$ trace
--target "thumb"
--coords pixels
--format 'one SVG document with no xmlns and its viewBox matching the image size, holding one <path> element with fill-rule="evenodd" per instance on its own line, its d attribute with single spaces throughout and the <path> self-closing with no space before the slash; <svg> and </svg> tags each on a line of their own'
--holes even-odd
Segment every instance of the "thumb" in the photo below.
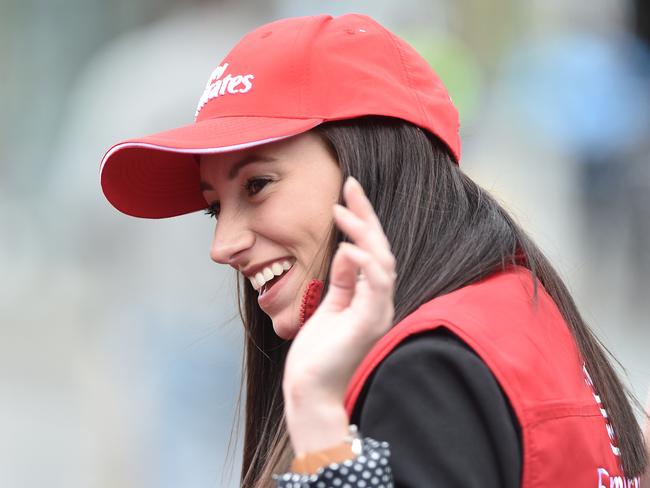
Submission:
<svg viewBox="0 0 650 488">
<path fill-rule="evenodd" d="M 327 294 L 323 300 L 321 307 L 330 311 L 338 312 L 350 306 L 355 293 L 358 271 L 359 267 L 353 258 L 353 245 L 346 242 L 341 242 L 333 258 L 330 273 L 330 282 Z"/>
</svg>

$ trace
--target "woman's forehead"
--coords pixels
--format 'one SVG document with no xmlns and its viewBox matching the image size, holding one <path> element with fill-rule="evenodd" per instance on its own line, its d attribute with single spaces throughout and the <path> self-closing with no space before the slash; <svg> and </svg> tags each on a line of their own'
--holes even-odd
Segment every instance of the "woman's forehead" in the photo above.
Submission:
<svg viewBox="0 0 650 488">
<path fill-rule="evenodd" d="M 205 154 L 200 156 L 199 161 L 201 175 L 221 176 L 228 180 L 234 179 L 242 168 L 253 163 L 278 162 L 298 157 L 306 152 L 310 152 L 324 148 L 324 144 L 318 135 L 307 132 L 286 139 L 241 150 L 223 153 Z"/>
</svg>

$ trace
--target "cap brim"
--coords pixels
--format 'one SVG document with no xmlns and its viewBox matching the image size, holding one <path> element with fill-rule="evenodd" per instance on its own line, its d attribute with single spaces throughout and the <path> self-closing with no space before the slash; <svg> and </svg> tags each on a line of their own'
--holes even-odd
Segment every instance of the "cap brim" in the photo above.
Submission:
<svg viewBox="0 0 650 488">
<path fill-rule="evenodd" d="M 109 150 L 102 159 L 100 170 L 101 185 L 105 196 L 116 209 L 131 216 L 147 218 L 163 218 L 176 216 L 204 209 L 207 205 L 200 189 L 200 177 L 195 155 L 234 151 L 269 143 L 303 133 L 322 123 L 324 119 L 297 119 L 258 117 L 223 117 L 203 121 L 167 131 L 118 143 Z"/>
</svg>

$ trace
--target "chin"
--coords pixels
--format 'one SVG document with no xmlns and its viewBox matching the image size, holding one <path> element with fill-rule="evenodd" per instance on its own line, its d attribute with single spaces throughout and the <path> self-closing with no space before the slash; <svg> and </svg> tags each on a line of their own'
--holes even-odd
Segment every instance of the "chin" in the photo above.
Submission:
<svg viewBox="0 0 650 488">
<path fill-rule="evenodd" d="M 297 322 L 292 322 L 293 325 L 291 325 L 284 320 L 280 320 L 276 321 L 273 321 L 273 327 L 276 335 L 282 339 L 287 340 L 291 340 L 296 336 L 298 331 Z"/>
</svg>

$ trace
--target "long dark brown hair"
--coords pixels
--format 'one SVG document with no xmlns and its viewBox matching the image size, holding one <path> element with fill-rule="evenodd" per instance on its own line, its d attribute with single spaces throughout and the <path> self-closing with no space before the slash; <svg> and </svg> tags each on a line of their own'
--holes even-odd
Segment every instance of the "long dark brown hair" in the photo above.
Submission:
<svg viewBox="0 0 650 488">
<path fill-rule="evenodd" d="M 566 286 L 540 250 L 504 209 L 488 193 L 467 177 L 453 160 L 446 146 L 435 136 L 409 123 L 393 118 L 372 116 L 322 124 L 313 130 L 326 142 L 340 166 L 344 180 L 350 174 L 361 183 L 381 222 L 397 262 L 397 279 L 394 298 L 396 324 L 427 301 L 478 281 L 513 264 L 523 264 L 536 277 L 556 303 L 576 341 L 617 436 L 624 470 L 628 477 L 639 476 L 645 469 L 647 461 L 641 432 L 628 399 L 629 393 L 619 380 L 608 359 L 609 353 L 594 335 L 582 318 Z M 247 279 L 239 279 L 237 291 L 239 310 L 245 329 L 242 387 L 246 391 L 245 424 L 241 486 L 247 488 L 274 486 L 270 475 L 288 470 L 293 454 L 285 424 L 282 379 L 285 358 L 291 343 L 275 335 L 270 318 L 258 307 L 256 293 Z M 333 248 L 346 237 L 333 227 L 323 244 L 331 255 Z M 327 292 L 328 282 L 326 278 L 323 295 Z"/>
</svg>

